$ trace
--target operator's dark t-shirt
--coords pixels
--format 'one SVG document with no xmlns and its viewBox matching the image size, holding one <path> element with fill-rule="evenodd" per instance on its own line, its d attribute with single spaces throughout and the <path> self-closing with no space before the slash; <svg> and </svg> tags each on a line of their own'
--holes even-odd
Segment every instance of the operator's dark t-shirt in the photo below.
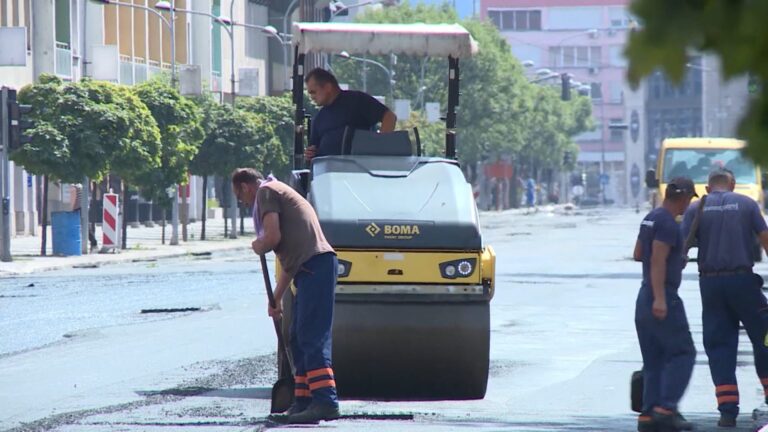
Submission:
<svg viewBox="0 0 768 432">
<path fill-rule="evenodd" d="M 644 219 L 641 224 L 638 239 L 641 244 L 643 271 L 643 288 L 652 290 L 650 270 L 653 240 L 657 240 L 667 244 L 670 248 L 669 254 L 666 261 L 666 267 L 665 288 L 667 292 L 677 292 L 681 282 L 681 276 L 684 265 L 682 252 L 683 242 L 682 234 L 678 224 L 672 214 L 662 206 L 651 211 Z"/>
<path fill-rule="evenodd" d="M 341 91 L 334 101 L 320 110 L 313 120 L 310 141 L 310 145 L 318 147 L 317 156 L 337 155 L 341 154 L 344 130 L 348 126 L 354 129 L 371 130 L 382 118 L 388 109 L 385 105 L 366 93 L 357 91 Z"/>
</svg>

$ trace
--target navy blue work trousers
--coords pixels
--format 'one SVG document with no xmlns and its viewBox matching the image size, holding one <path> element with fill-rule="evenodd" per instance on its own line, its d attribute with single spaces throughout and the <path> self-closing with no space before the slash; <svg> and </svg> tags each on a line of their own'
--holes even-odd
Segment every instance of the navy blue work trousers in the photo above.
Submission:
<svg viewBox="0 0 768 432">
<path fill-rule="evenodd" d="M 296 370 L 295 377 L 296 384 L 295 395 L 298 404 L 307 404 L 312 400 L 319 403 L 337 405 L 337 394 L 332 365 L 332 332 L 335 292 L 338 268 L 337 256 L 333 253 L 325 253 L 314 256 L 303 264 L 293 280 L 297 290 L 294 304 L 291 328 L 291 347 Z"/>
<path fill-rule="evenodd" d="M 715 387 L 719 412 L 735 416 L 739 411 L 739 394 L 735 372 L 736 368 L 739 336 L 739 322 L 743 324 L 752 344 L 756 371 L 763 387 L 764 394 L 768 395 L 768 349 L 765 345 L 765 337 L 768 330 L 766 297 L 762 293 L 763 280 L 760 276 L 750 273 L 700 277 L 700 289 L 702 301 L 703 340 L 713 382 Z"/>
<path fill-rule="evenodd" d="M 675 411 L 688 385 L 695 361 L 696 354 L 683 302 L 676 293 L 667 292 L 666 299 L 668 312 L 666 318 L 662 320 L 655 318 L 652 313 L 653 295 L 650 287 L 642 287 L 636 301 L 635 324 L 643 360 L 643 413 L 650 413 L 654 407 Z"/>
</svg>

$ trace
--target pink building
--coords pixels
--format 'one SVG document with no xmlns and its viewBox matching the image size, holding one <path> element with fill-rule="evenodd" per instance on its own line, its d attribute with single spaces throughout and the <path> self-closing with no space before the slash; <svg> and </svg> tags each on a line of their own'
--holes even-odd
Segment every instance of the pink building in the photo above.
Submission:
<svg viewBox="0 0 768 432">
<path fill-rule="evenodd" d="M 480 0 L 482 17 L 495 24 L 511 45 L 513 53 L 525 66 L 532 81 L 548 73 L 570 73 L 575 81 L 590 89 L 596 130 L 574 138 L 580 147 L 579 167 L 587 176 L 586 195 L 599 199 L 601 195 L 618 203 L 624 203 L 627 193 L 625 184 L 621 179 L 626 178 L 624 131 L 608 129 L 611 123 L 626 123 L 624 90 L 625 86 L 626 62 L 622 54 L 630 23 L 627 6 L 631 0 Z M 557 78 L 548 82 L 561 85 Z M 604 173 L 602 187 L 600 180 L 600 173 Z"/>
</svg>

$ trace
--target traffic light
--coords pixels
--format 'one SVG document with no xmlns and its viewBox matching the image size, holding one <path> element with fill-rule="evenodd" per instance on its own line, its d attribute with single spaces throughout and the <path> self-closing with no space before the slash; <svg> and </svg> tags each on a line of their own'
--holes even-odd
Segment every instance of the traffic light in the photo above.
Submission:
<svg viewBox="0 0 768 432">
<path fill-rule="evenodd" d="M 573 155 L 570 151 L 566 151 L 563 156 L 563 165 L 568 166 L 569 166 L 572 164 L 573 160 Z"/>
<path fill-rule="evenodd" d="M 20 148 L 25 144 L 31 142 L 31 138 L 24 133 L 33 127 L 33 122 L 28 117 L 32 109 L 31 105 L 22 105 L 17 102 L 16 97 L 17 93 L 16 90 L 8 90 L 9 129 L 10 133 L 9 140 L 9 150 L 12 151 Z"/>
<path fill-rule="evenodd" d="M 567 101 L 571 100 L 571 87 L 570 76 L 566 73 L 561 73 L 561 79 L 562 91 L 561 98 L 563 101 Z"/>
</svg>

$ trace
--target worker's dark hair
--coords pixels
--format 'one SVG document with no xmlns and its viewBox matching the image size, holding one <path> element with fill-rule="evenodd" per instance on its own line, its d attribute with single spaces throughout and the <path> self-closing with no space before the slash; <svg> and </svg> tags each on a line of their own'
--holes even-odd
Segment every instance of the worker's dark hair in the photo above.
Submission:
<svg viewBox="0 0 768 432">
<path fill-rule="evenodd" d="M 310 79 L 314 79 L 316 83 L 321 84 L 319 85 L 332 84 L 335 88 L 339 88 L 339 84 L 335 76 L 330 72 L 324 69 L 318 67 L 318 68 L 313 69 L 308 73 L 306 75 L 304 80 L 307 84 Z"/>
<path fill-rule="evenodd" d="M 732 171 L 725 168 L 718 168 L 709 173 L 708 179 L 709 186 L 722 185 L 728 185 L 732 181 L 736 179 Z"/>
<path fill-rule="evenodd" d="M 231 176 L 232 182 L 234 186 L 238 186 L 242 184 L 256 184 L 258 180 L 263 180 L 263 175 L 258 171 L 252 168 L 239 168 L 234 170 Z"/>
</svg>

